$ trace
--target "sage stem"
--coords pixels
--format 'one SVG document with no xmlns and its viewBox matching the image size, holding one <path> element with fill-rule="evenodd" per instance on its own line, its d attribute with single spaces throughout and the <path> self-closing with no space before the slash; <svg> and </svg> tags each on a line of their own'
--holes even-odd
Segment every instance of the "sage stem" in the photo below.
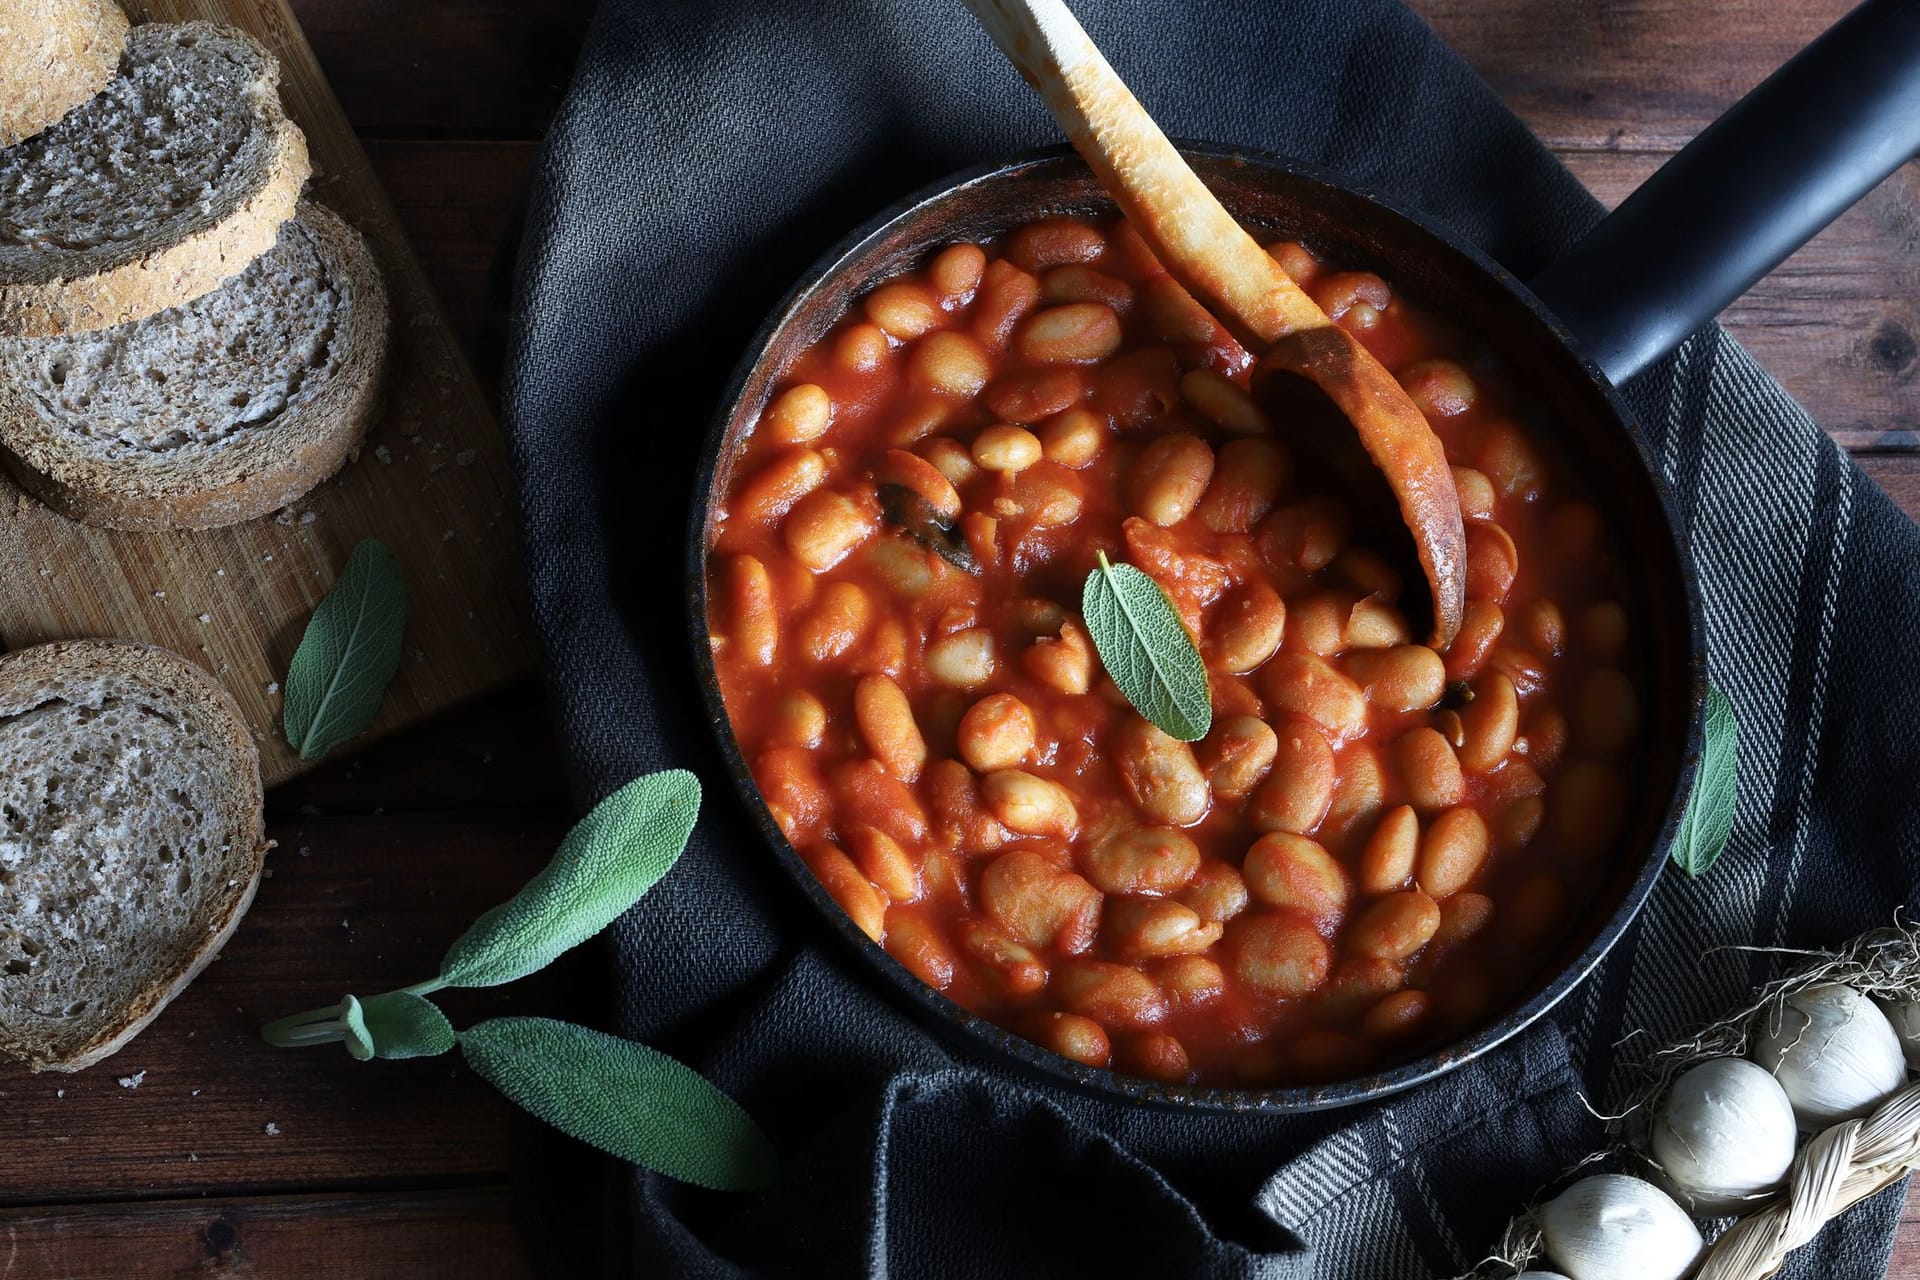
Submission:
<svg viewBox="0 0 1920 1280">
<path fill-rule="evenodd" d="M 344 1020 L 304 1024 L 297 1027 L 275 1031 L 263 1031 L 264 1039 L 277 1047 L 299 1047 L 340 1042 L 347 1037 L 348 1027 Z"/>
<path fill-rule="evenodd" d="M 337 1027 L 345 1025 L 340 1021 L 345 1011 L 345 1001 L 340 1001 L 332 1005 L 316 1008 L 270 1022 L 262 1027 L 261 1035 L 270 1043 L 282 1046 L 305 1042 L 287 1039 L 293 1032 L 310 1024 L 327 1024 Z"/>
</svg>

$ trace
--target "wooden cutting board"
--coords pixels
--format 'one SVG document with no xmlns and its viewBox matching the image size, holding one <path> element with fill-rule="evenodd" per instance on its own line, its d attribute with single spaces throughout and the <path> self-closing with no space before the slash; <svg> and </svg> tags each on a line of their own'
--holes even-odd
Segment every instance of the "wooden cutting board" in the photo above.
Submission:
<svg viewBox="0 0 1920 1280">
<path fill-rule="evenodd" d="M 384 271 L 392 305 L 394 339 L 387 405 L 358 459 L 293 507 L 275 516 L 229 529 L 158 535 L 93 530 L 58 516 L 0 477 L 0 644 L 10 649 L 64 637 L 121 637 L 159 644 L 199 662 L 235 696 L 260 745 L 264 778 L 270 785 L 306 768 L 282 739 L 280 686 L 306 620 L 361 538 L 378 538 L 395 552 L 407 577 L 411 604 L 402 666 L 371 733 L 387 733 L 499 684 L 532 665 L 531 634 L 522 610 L 508 469 L 499 428 L 348 122 L 285 0 L 123 0 L 133 21 L 211 20 L 246 29 L 279 58 L 284 108 L 307 136 L 314 171 L 307 193 L 345 217 L 366 236 Z"/>
</svg>

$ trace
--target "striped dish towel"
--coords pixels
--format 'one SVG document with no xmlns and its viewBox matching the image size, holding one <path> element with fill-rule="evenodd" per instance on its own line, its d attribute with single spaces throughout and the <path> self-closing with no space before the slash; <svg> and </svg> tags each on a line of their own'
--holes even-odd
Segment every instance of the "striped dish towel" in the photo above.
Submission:
<svg viewBox="0 0 1920 1280">
<path fill-rule="evenodd" d="M 829 244 L 892 200 L 959 167 L 1058 140 L 1052 124 L 956 0 L 604 0 L 539 168 L 519 272 L 506 417 L 517 462 L 529 588 L 583 804 L 643 771 L 676 765 L 702 772 L 713 800 L 679 869 L 615 930 L 622 1027 L 697 1064 L 747 1105 L 781 1147 L 783 1180 L 764 1195 L 719 1197 L 635 1173 L 625 1181 L 615 1271 L 649 1275 L 1325 1277 L 1334 1280 L 1454 1275 L 1478 1260 L 1529 1194 L 1598 1141 L 1581 1094 L 1604 1106 L 1627 1077 L 1635 1052 L 1738 1003 L 1769 963 L 1730 944 L 1819 946 L 1884 923 L 1915 895 L 1919 697 L 1897 665 L 1920 628 L 1920 535 L 1725 334 L 1710 329 L 1626 388 L 1689 522 L 1707 604 L 1713 678 L 1738 707 L 1744 766 L 1731 848 L 1705 881 L 1669 877 L 1603 969 L 1533 1031 L 1499 1053 L 1375 1107 L 1293 1119 L 1167 1113 L 1116 1107 L 1016 1080 L 927 1034 L 825 936 L 726 795 L 686 649 L 681 548 L 699 438 L 734 361 L 773 302 Z M 1598 218 L 1598 205 L 1430 30 L 1393 0 L 1074 0 L 1085 25 L 1171 134 L 1267 150 L 1320 165 L 1449 225 L 1526 278 Z M 1861 1205 L 1789 1265 L 1788 1277 L 1860 1280 L 1883 1271 L 1900 1192 Z"/>
</svg>

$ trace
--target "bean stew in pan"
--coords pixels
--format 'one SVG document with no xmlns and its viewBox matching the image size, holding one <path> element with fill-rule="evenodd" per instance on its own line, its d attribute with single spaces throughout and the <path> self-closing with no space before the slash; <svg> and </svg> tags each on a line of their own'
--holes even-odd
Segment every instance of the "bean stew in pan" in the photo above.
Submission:
<svg viewBox="0 0 1920 1280">
<path fill-rule="evenodd" d="M 1583 902 L 1611 881 L 1639 725 L 1624 581 L 1600 515 L 1486 353 L 1374 275 L 1322 261 L 1298 242 L 1269 247 L 1284 268 L 1403 381 L 1447 449 L 1468 530 L 1468 604 L 1461 633 L 1442 653 L 1421 645 L 1411 587 L 1365 509 L 1351 502 L 1283 406 L 1249 394 L 1250 357 L 1155 262 L 1123 222 L 1058 219 L 1029 224 L 988 245 L 954 244 L 876 288 L 789 368 L 736 461 L 710 544 L 710 636 L 728 717 L 771 815 L 837 903 L 908 970 L 958 1003 L 1069 1059 L 1159 1080 L 1253 1087 L 1341 1080 L 1410 1059 L 1485 1025 L 1547 980 Z M 1209 667 L 1214 725 L 1200 742 L 1181 743 L 1136 714 L 1106 676 L 1078 612 L 1083 581 L 1101 553 L 1145 571 L 1165 589 Z M 887 495 L 904 494 L 954 535 L 947 547 L 902 528 Z"/>
</svg>

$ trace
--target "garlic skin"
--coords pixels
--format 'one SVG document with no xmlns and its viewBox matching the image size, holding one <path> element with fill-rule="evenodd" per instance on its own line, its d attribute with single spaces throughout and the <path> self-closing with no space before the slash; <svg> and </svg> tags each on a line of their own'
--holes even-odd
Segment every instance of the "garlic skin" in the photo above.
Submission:
<svg viewBox="0 0 1920 1280">
<path fill-rule="evenodd" d="M 1705 1246 L 1692 1220 L 1671 1198 L 1652 1184 L 1626 1175 L 1600 1174 L 1583 1179 L 1534 1212 L 1543 1234 L 1548 1255 L 1570 1280 L 1679 1280 L 1689 1273 Z"/>
<path fill-rule="evenodd" d="M 1749 1055 L 1771 1073 L 1785 1090 L 1801 1128 L 1816 1130 L 1866 1114 L 1906 1082 L 1906 1058 L 1893 1027 L 1872 1001 L 1844 984 L 1825 984 L 1788 996 L 1781 1010 L 1761 1013 Z"/>
<path fill-rule="evenodd" d="M 1874 1002 L 1892 1026 L 1902 1046 L 1907 1065 L 1913 1069 L 1920 1070 L 1920 1001 L 1906 999 L 1894 1000 L 1875 998 Z"/>
<path fill-rule="evenodd" d="M 1794 1109 L 1784 1088 L 1764 1068 L 1744 1059 L 1727 1057 L 1709 1060 L 1689 1069 L 1674 1083 L 1651 1127 L 1650 1152 L 1684 1200 L 1699 1212 L 1720 1213 L 1741 1208 L 1743 1199 L 1778 1188 L 1792 1163 L 1798 1138 Z"/>
</svg>

